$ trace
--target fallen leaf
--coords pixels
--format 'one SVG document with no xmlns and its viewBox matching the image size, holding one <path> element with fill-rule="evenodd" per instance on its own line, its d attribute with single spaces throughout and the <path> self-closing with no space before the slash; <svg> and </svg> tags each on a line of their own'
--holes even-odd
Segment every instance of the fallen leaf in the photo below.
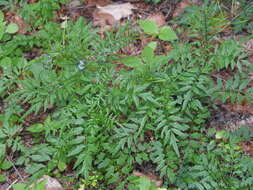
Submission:
<svg viewBox="0 0 253 190">
<path fill-rule="evenodd" d="M 131 15 L 132 13 L 132 9 L 134 9 L 134 6 L 132 4 L 128 3 L 125 3 L 121 4 L 113 4 L 105 6 L 101 6 L 97 5 L 97 9 L 98 8 L 100 13 L 104 13 L 109 14 L 114 17 L 115 20 L 118 21 L 123 18 L 125 18 Z"/>
<path fill-rule="evenodd" d="M 148 20 L 140 20 L 139 23 L 140 27 L 144 32 L 144 33 L 152 35 L 157 34 L 159 33 L 159 29 L 157 25 L 154 21 Z"/>
<path fill-rule="evenodd" d="M 96 8 L 92 15 L 93 17 L 93 25 L 101 27 L 100 33 L 102 33 L 112 28 L 112 26 L 117 26 L 117 25 L 122 17 L 123 18 L 127 17 L 132 14 L 131 8 L 132 9 L 135 7 L 129 3 L 126 3 L 122 4 L 112 4 L 107 6 L 101 7 L 103 6 L 97 6 L 97 10 Z"/>
<path fill-rule="evenodd" d="M 154 21 L 157 25 L 159 27 L 161 27 L 165 25 L 166 24 L 165 17 L 161 12 L 157 13 L 151 15 L 147 17 L 147 21 L 148 20 Z"/>
<path fill-rule="evenodd" d="M 12 34 L 16 33 L 19 29 L 17 24 L 15 23 L 9 23 L 11 24 L 7 25 L 6 32 Z"/>
<path fill-rule="evenodd" d="M 97 8 L 93 13 L 92 15 L 93 17 L 93 25 L 96 26 L 103 27 L 107 25 L 113 26 L 114 23 L 116 23 L 116 21 L 113 16 L 107 13 L 100 12 Z"/>
</svg>

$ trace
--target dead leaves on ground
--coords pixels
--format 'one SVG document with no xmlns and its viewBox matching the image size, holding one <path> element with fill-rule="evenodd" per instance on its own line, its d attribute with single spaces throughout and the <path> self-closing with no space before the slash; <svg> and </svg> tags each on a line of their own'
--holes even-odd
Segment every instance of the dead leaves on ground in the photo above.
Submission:
<svg viewBox="0 0 253 190">
<path fill-rule="evenodd" d="M 165 17 L 161 12 L 157 12 L 159 13 L 152 14 L 147 17 L 147 21 L 148 20 L 154 21 L 157 25 L 159 27 L 161 27 L 165 25 L 166 23 Z"/>
<path fill-rule="evenodd" d="M 93 16 L 94 26 L 98 26 L 103 27 L 107 25 L 108 25 L 112 26 L 118 22 L 123 18 L 129 17 L 133 12 L 132 13 L 132 9 L 134 9 L 134 7 L 132 4 L 128 3 L 125 3 L 121 4 L 111 4 L 106 6 L 102 6 L 96 5 L 97 9 L 93 12 Z"/>
<path fill-rule="evenodd" d="M 182 0 L 179 4 L 175 10 L 173 14 L 173 17 L 179 16 L 180 14 L 184 12 L 184 11 L 187 7 L 191 6 L 191 2 L 187 0 Z"/>
</svg>

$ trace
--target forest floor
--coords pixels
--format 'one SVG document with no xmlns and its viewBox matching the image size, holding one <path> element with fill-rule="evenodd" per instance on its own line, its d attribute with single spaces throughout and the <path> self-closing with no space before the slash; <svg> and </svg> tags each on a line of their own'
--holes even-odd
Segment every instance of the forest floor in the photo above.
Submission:
<svg viewBox="0 0 253 190">
<path fill-rule="evenodd" d="M 232 50 L 225 50 L 224 56 L 233 57 L 216 69 L 210 72 L 210 78 L 218 85 L 220 80 L 225 82 L 221 87 L 227 91 L 221 98 L 214 98 L 210 106 L 206 96 L 202 103 L 202 95 L 195 95 L 190 98 L 199 99 L 203 107 L 202 112 L 194 108 L 193 114 L 199 115 L 200 125 L 205 126 L 205 130 L 201 127 L 192 133 L 208 134 L 207 129 L 215 129 L 216 133 L 212 137 L 219 148 L 228 142 L 223 133 L 237 131 L 243 126 L 248 127 L 246 132 L 249 137 L 237 142 L 241 154 L 248 158 L 253 155 L 253 140 L 251 135 L 253 127 L 253 110 L 251 90 L 253 83 L 253 69 L 249 64 L 253 64 L 253 4 L 249 1 L 219 1 L 218 9 L 212 8 L 206 10 L 210 15 L 206 18 L 211 32 L 201 36 L 203 32 L 202 24 L 198 22 L 199 14 L 198 7 L 204 7 L 205 3 L 200 0 L 163 0 L 157 3 L 153 0 L 145 2 L 141 0 L 122 0 L 118 1 L 104 0 L 80 0 L 47 2 L 46 0 L 27 0 L 25 4 L 5 1 L 0 1 L 0 12 L 2 8 L 4 20 L 0 20 L 0 44 L 4 44 L 0 50 L 0 152 L 0 190 L 45 189 L 115 189 L 123 181 L 122 189 L 182 189 L 212 189 L 212 184 L 214 190 L 221 187 L 208 182 L 209 186 L 204 183 L 196 186 L 187 184 L 181 187 L 179 178 L 171 181 L 174 172 L 179 176 L 183 176 L 184 170 L 179 165 L 184 161 L 179 161 L 170 169 L 166 169 L 165 175 L 153 155 L 151 147 L 156 147 L 155 142 L 160 142 L 164 146 L 165 131 L 160 133 L 151 127 L 147 122 L 159 121 L 160 117 L 153 116 L 158 110 L 154 111 L 160 100 L 162 104 L 170 98 L 178 97 L 186 98 L 187 91 L 180 91 L 163 101 L 159 94 L 159 90 L 166 96 L 166 88 L 161 86 L 157 92 L 154 86 L 164 79 L 162 74 L 157 79 L 147 78 L 140 88 L 146 90 L 142 98 L 133 97 L 132 104 L 126 101 L 125 105 L 129 104 L 128 111 L 124 111 L 120 104 L 114 106 L 100 81 L 106 80 L 106 85 L 112 93 L 121 93 L 116 90 L 131 89 L 130 82 L 119 82 L 122 71 L 122 76 L 132 78 L 123 73 L 141 69 L 134 62 L 140 58 L 148 60 L 150 54 L 160 56 L 172 56 L 176 54 L 174 40 L 181 44 L 193 44 L 192 51 L 208 45 L 207 52 L 209 57 L 202 61 L 212 61 L 221 50 L 215 48 L 225 41 L 235 40 L 239 48 L 234 48 L 228 44 L 227 48 Z M 90 83 L 85 79 L 76 83 L 76 87 L 70 86 L 76 82 L 68 81 L 69 89 L 64 90 L 63 95 L 44 99 L 57 88 L 61 89 L 65 81 L 70 75 L 72 79 L 76 76 L 68 70 L 67 64 L 76 64 L 80 70 L 88 68 L 88 75 L 100 69 L 96 64 L 88 66 L 82 60 L 82 53 L 87 54 L 87 60 L 93 63 L 111 62 L 113 66 L 113 74 L 108 77 L 106 71 L 98 77 L 92 74 Z M 84 17 L 91 29 L 84 28 L 80 35 L 85 35 L 85 30 L 90 33 L 87 39 L 93 39 L 92 34 L 96 34 L 97 45 L 91 41 L 87 49 L 94 45 L 93 52 L 89 54 L 76 43 L 79 39 L 82 44 L 86 39 L 68 31 L 70 26 L 78 30 L 80 26 L 68 24 L 78 22 L 79 17 Z M 183 108 L 185 103 L 178 100 L 174 109 L 180 107 L 180 116 L 174 122 L 195 127 L 199 123 Z M 118 34 L 125 25 L 130 26 L 131 43 L 117 47 L 121 42 L 116 41 L 109 45 L 105 44 L 118 36 L 110 38 L 110 32 Z M 97 140 L 88 139 L 91 149 L 80 146 L 84 141 L 81 134 L 75 135 L 70 126 L 82 126 L 84 121 L 91 125 L 89 136 Z M 46 73 L 42 81 L 38 82 L 25 83 L 27 79 L 35 78 L 44 70 L 30 66 L 42 60 L 45 62 L 52 61 L 52 65 L 47 67 L 54 70 L 54 74 Z M 119 156 L 107 147 L 107 142 L 116 144 L 128 135 L 121 135 L 128 130 L 139 135 L 112 148 L 125 147 Z M 115 126 L 125 126 L 124 122 L 133 124 L 125 131 L 120 131 L 120 127 L 110 130 L 96 131 L 96 126 L 103 125 L 111 126 L 115 118 Z M 182 64 L 190 64 L 189 60 L 196 56 L 200 58 L 204 50 L 188 57 L 167 60 L 166 65 L 174 64 L 183 60 Z M 94 93 L 88 86 L 85 90 L 90 92 L 90 97 L 83 92 L 75 90 L 85 83 L 91 84 L 96 83 L 99 90 Z M 150 106 L 145 114 L 146 124 L 144 120 L 138 123 L 143 129 L 133 130 L 135 120 L 146 107 Z M 166 35 L 172 35 L 171 40 L 163 37 L 156 31 L 152 31 L 169 25 L 173 31 Z M 89 161 L 85 161 L 80 165 L 79 155 L 84 158 L 87 152 L 91 153 L 92 163 L 86 175 L 85 164 L 89 165 Z M 175 145 L 171 143 L 171 150 L 187 156 L 183 151 L 185 138 L 182 134 L 182 144 Z M 134 155 L 129 167 L 124 171 L 124 164 L 128 166 L 128 161 L 124 162 L 123 166 L 118 164 L 123 155 Z M 128 147 L 130 144 L 138 149 L 138 143 L 148 145 L 145 155 Z M 93 104 L 83 111 L 78 106 L 82 101 L 89 105 L 91 100 Z M 107 141 L 102 138 L 102 132 L 116 137 Z M 107 157 L 103 157 L 102 152 L 107 153 L 112 161 L 110 166 L 106 165 Z M 48 187 L 35 181 L 43 175 Z M 129 175 L 148 180 L 133 182 Z M 141 26 L 139 20 L 149 20 L 153 23 Z M 59 32 L 55 24 L 59 25 L 63 33 L 61 37 L 57 36 Z M 149 80 L 158 80 L 148 87 L 144 87 Z M 54 87 L 55 76 L 63 77 Z M 154 96 L 144 98 L 151 88 Z M 208 142 L 201 137 L 196 137 L 201 144 Z M 95 102 L 100 98 L 105 98 L 105 104 Z M 77 140 L 72 144 L 67 144 L 68 138 Z M 43 90 L 34 92 L 28 90 L 37 89 L 36 84 Z M 128 57 L 135 58 L 124 62 L 118 61 Z M 181 139 L 180 135 L 188 130 L 174 133 Z M 71 102 L 68 97 L 76 97 L 75 101 Z M 135 116 L 130 119 L 132 112 L 136 112 Z M 111 105 L 113 111 L 106 111 Z M 106 173 L 115 172 L 111 177 Z M 244 189 L 250 189 L 250 185 L 246 185 Z M 227 184 L 226 189 L 234 187 Z M 249 71 L 241 74 L 242 69 Z M 64 138 L 55 139 L 63 134 Z M 125 41 L 124 37 L 120 37 L 120 41 Z M 69 123 L 69 118 L 73 119 L 73 123 Z M 174 163 L 173 159 L 165 163 Z M 203 38 L 210 38 L 207 43 Z M 21 61 L 24 66 L 17 66 Z M 48 86 L 48 91 L 41 88 Z M 95 115 L 96 121 L 90 119 Z M 162 70 L 168 66 L 160 66 Z M 66 115 L 65 121 L 61 114 Z M 123 31 L 124 36 L 129 31 Z M 13 96 L 22 98 L 16 100 Z M 117 102 L 117 96 L 112 96 Z M 61 126 L 67 127 L 61 131 Z M 49 21 L 54 24 L 46 25 Z M 116 168 L 110 169 L 111 164 Z M 59 122 L 56 118 L 63 118 Z M 181 80 L 178 85 L 184 84 Z M 74 148 L 81 147 L 79 151 Z M 30 182 L 29 187 L 24 186 Z M 76 174 L 81 171 L 81 176 Z M 154 43 L 156 48 L 152 50 Z M 168 88 L 174 89 L 174 85 Z M 123 98 L 118 102 L 124 102 Z M 189 140 L 196 138 L 191 136 Z M 101 139 L 101 143 L 95 143 Z M 121 83 L 126 86 L 120 87 Z M 240 181 L 241 176 L 236 178 Z M 81 148 L 85 149 L 83 154 Z M 114 179 L 117 174 L 119 178 Z M 203 115 L 208 112 L 208 116 Z"/>
</svg>

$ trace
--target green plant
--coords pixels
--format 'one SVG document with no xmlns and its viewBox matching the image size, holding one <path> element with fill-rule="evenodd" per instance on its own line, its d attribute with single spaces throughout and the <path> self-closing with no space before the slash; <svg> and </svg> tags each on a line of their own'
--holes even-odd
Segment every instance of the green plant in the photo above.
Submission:
<svg viewBox="0 0 253 190">
<path fill-rule="evenodd" d="M 139 177 L 135 180 L 137 181 L 133 181 L 135 186 L 135 187 L 131 188 L 133 189 L 142 190 L 168 190 L 165 188 L 157 188 L 154 183 L 155 182 L 153 182 L 147 178 L 143 177 Z"/>
<path fill-rule="evenodd" d="M 6 33 L 13 34 L 17 32 L 18 31 L 18 27 L 17 24 L 13 23 L 11 23 L 7 25 L 6 26 L 6 22 L 4 20 L 4 16 L 1 10 L 0 13 L 0 42 L 2 39 L 4 34 Z"/>
<path fill-rule="evenodd" d="M 236 33 L 239 33 L 245 30 L 249 32 L 251 32 L 253 29 L 253 21 L 249 18 L 252 18 L 253 14 L 253 6 L 252 2 L 250 2 L 246 0 L 243 0 L 239 1 L 239 8 L 237 9 L 241 10 L 238 14 L 233 17 L 232 18 L 232 24 L 233 28 Z"/>
<path fill-rule="evenodd" d="M 189 36 L 189 37 L 193 37 L 200 38 L 205 41 L 212 40 L 212 38 L 215 38 L 218 33 L 222 32 L 226 28 L 229 21 L 227 20 L 226 16 L 221 8 L 219 1 L 211 1 L 205 0 L 203 4 L 199 6 L 197 5 L 191 6 L 185 9 L 184 13 L 179 16 L 180 17 L 176 18 L 174 22 L 176 22 L 180 24 L 183 28 L 189 28 L 191 29 L 187 31 Z"/>
<path fill-rule="evenodd" d="M 157 25 L 154 21 L 148 20 L 143 20 L 139 21 L 140 28 L 143 29 L 144 33 L 151 35 L 154 37 L 157 37 L 162 40 L 166 41 L 170 41 L 177 40 L 178 38 L 176 34 L 172 29 L 170 26 L 164 26 L 160 28 L 159 29 Z"/>
<path fill-rule="evenodd" d="M 48 21 L 52 19 L 56 10 L 60 8 L 60 4 L 66 3 L 69 0 L 53 0 L 55 1 L 47 0 L 40 0 L 40 1 L 33 3 L 25 3 L 21 4 L 22 8 L 20 11 L 20 13 L 23 17 L 26 22 L 31 23 L 34 27 L 38 27 L 39 26 L 42 24 L 44 24 Z"/>
<path fill-rule="evenodd" d="M 240 133 L 234 134 L 206 128 L 206 120 L 210 117 L 209 109 L 215 106 L 217 100 L 241 103 L 245 99 L 250 99 L 252 89 L 248 87 L 250 81 L 247 77 L 250 67 L 240 45 L 233 40 L 212 44 L 226 22 L 226 18 L 217 3 L 205 4 L 198 7 L 189 8 L 179 19 L 182 28 L 190 30 L 187 43 L 181 40 L 171 28 L 167 26 L 160 28 L 152 21 L 140 21 L 140 26 L 146 34 L 159 38 L 161 43 L 171 42 L 172 48 L 168 55 L 156 55 L 158 43 L 154 41 L 146 45 L 138 56 L 129 56 L 122 58 L 119 49 L 130 44 L 134 38 L 128 24 L 117 31 L 108 31 L 102 39 L 81 17 L 76 21 L 65 20 L 63 25 L 50 21 L 60 2 L 40 1 L 25 7 L 20 11 L 29 10 L 27 20 L 32 22 L 37 26 L 44 25 L 33 35 L 8 34 L 5 29 L 1 40 L 0 63 L 1 70 L 0 93 L 4 106 L 0 119 L 0 167 L 7 170 L 10 166 L 7 156 L 14 155 L 14 166 L 25 167 L 25 171 L 31 175 L 30 180 L 34 181 L 43 175 L 62 176 L 71 169 L 76 180 L 83 179 L 75 185 L 81 188 L 108 189 L 157 189 L 151 181 L 143 177 L 132 176 L 136 164 L 145 166 L 145 163 L 151 163 L 154 171 L 164 182 L 163 186 L 167 189 L 202 190 L 248 190 L 252 186 L 253 180 L 252 172 L 253 160 L 237 147 L 240 139 L 245 140 L 246 136 Z M 214 81 L 212 73 L 230 69 L 232 77 L 226 81 L 219 77 Z M 39 48 L 42 54 L 33 59 L 26 59 L 23 54 L 35 47 Z M 126 66 L 126 70 L 115 70 L 120 63 Z M 27 133 L 31 139 L 28 145 L 24 143 Z M 32 15 L 40 19 L 36 22 L 30 20 Z M 24 184 L 17 184 L 15 188 L 26 188 Z M 35 115 L 37 120 L 31 120 Z"/>
</svg>

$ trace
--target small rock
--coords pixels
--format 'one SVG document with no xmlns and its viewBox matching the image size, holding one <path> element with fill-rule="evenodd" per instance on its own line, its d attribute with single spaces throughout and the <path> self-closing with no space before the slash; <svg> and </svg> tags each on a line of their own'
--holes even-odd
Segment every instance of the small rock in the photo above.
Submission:
<svg viewBox="0 0 253 190">
<path fill-rule="evenodd" d="M 44 176 L 39 179 L 38 179 L 36 183 L 31 185 L 30 188 L 34 187 L 35 185 L 36 184 L 40 182 L 45 180 L 46 181 L 44 190 L 64 190 L 62 186 L 56 179 L 46 175 L 44 175 Z"/>
</svg>

